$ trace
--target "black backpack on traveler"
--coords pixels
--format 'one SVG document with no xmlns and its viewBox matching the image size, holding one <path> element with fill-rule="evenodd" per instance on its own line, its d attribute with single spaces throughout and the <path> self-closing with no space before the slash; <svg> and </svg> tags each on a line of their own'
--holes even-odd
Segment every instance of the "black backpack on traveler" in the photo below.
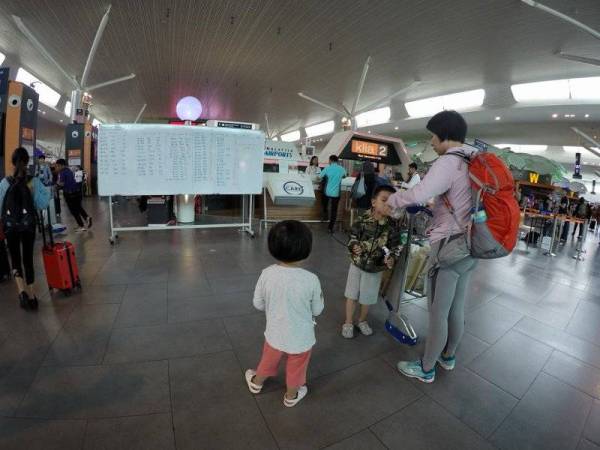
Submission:
<svg viewBox="0 0 600 450">
<path fill-rule="evenodd" d="M 6 177 L 10 185 L 7 191 L 3 201 L 1 218 L 4 231 L 7 234 L 14 232 L 34 231 L 36 224 L 36 214 L 34 205 L 33 196 L 29 188 L 26 180 L 17 180 L 13 177 Z"/>
</svg>

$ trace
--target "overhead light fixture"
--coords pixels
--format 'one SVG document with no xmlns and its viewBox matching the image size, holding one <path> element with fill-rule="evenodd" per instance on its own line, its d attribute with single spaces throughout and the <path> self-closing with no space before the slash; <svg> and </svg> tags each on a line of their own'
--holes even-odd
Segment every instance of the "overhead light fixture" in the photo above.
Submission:
<svg viewBox="0 0 600 450">
<path fill-rule="evenodd" d="M 395 125 L 394 130 L 398 130 L 399 128 L 400 127 L 396 126 Z"/>
<path fill-rule="evenodd" d="M 281 135 L 281 140 L 285 142 L 292 142 L 300 140 L 301 135 L 299 130 L 297 130 Z"/>
<path fill-rule="evenodd" d="M 578 153 L 585 153 L 586 151 L 586 149 L 584 147 L 580 146 L 563 146 L 563 150 L 567 153 L 573 154 Z"/>
<path fill-rule="evenodd" d="M 571 116 L 569 114 L 565 114 L 564 116 L 565 118 L 569 118 Z"/>
<path fill-rule="evenodd" d="M 65 115 L 70 117 L 72 104 L 71 101 L 66 101 L 64 109 L 64 113 Z"/>
<path fill-rule="evenodd" d="M 58 120 L 61 122 L 59 123 L 63 123 L 63 119 Z"/>
<path fill-rule="evenodd" d="M 279 137 L 276 136 L 271 140 L 275 141 L 279 141 Z"/>
<path fill-rule="evenodd" d="M 500 116 L 496 116 L 495 119 L 495 121 L 500 121 L 501 119 L 501 117 Z"/>
<path fill-rule="evenodd" d="M 558 116 L 557 112 L 556 114 L 555 112 L 553 115 L 552 113 L 552 118 L 557 118 Z"/>
<path fill-rule="evenodd" d="M 583 117 L 588 118 L 590 117 L 590 114 L 584 114 L 586 115 Z"/>
<path fill-rule="evenodd" d="M 1 66 L 4 61 L 6 57 L 6 55 L 1 52 L 0 53 L 0 64 Z"/>
<path fill-rule="evenodd" d="M 15 80 L 33 88 L 39 95 L 39 101 L 44 104 L 53 108 L 58 104 L 61 96 L 58 92 L 48 86 L 22 67 L 18 69 Z"/>
<path fill-rule="evenodd" d="M 371 130 L 368 130 L 368 134 L 371 134 Z"/>
<path fill-rule="evenodd" d="M 520 103 L 551 103 L 555 102 L 564 103 L 584 103 L 600 100 L 600 77 L 588 77 L 586 78 L 581 78 L 554 80 L 511 85 L 511 89 L 514 99 Z"/>
<path fill-rule="evenodd" d="M 478 89 L 476 90 L 462 92 L 441 96 L 422 99 L 405 103 L 405 107 L 410 117 L 425 117 L 433 115 L 443 110 L 466 110 L 476 108 L 482 106 L 485 98 L 485 89 Z"/>
<path fill-rule="evenodd" d="M 305 128 L 306 133 L 307 137 L 313 137 L 331 133 L 335 130 L 335 122 L 332 120 L 324 122 L 311 126 Z"/>
<path fill-rule="evenodd" d="M 357 115 L 355 119 L 357 127 L 363 127 L 376 125 L 389 122 L 391 115 L 391 108 L 388 106 L 376 109 L 365 112 Z"/>
</svg>

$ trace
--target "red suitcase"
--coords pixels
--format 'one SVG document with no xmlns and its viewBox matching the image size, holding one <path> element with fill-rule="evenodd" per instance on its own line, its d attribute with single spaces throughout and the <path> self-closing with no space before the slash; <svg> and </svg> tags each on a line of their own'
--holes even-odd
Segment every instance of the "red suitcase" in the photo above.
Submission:
<svg viewBox="0 0 600 450">
<path fill-rule="evenodd" d="M 67 296 L 71 294 L 74 288 L 81 288 L 81 283 L 73 244 L 69 242 L 54 242 L 50 225 L 47 229 L 42 225 L 42 234 L 44 243 L 42 253 L 47 281 L 50 289 L 58 289 L 64 292 Z M 47 243 L 45 233 L 47 230 L 50 237 L 50 243 Z"/>
</svg>

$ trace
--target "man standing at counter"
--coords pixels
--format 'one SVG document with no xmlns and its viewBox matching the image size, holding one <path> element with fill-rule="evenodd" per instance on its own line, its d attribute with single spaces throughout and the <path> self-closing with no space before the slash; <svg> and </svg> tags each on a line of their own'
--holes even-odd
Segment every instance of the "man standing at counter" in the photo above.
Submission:
<svg viewBox="0 0 600 450">
<path fill-rule="evenodd" d="M 339 163 L 339 158 L 335 155 L 331 155 L 329 158 L 329 165 L 321 171 L 321 176 L 324 188 L 322 194 L 323 216 L 323 221 L 327 221 L 329 217 L 329 224 L 328 229 L 330 234 L 332 234 L 337 217 L 337 213 L 340 196 L 340 189 L 342 180 L 346 175 L 346 171 Z M 331 204 L 331 209 L 329 213 L 328 209 L 329 204 Z"/>
<path fill-rule="evenodd" d="M 407 182 L 403 182 L 401 183 L 401 187 L 409 190 L 421 182 L 420 176 L 417 171 L 417 164 L 413 162 L 412 161 L 409 165 L 408 172 L 408 180 Z"/>
<path fill-rule="evenodd" d="M 430 198 L 435 197 L 432 223 L 429 229 L 431 248 L 428 276 L 429 331 L 423 357 L 415 361 L 400 361 L 397 365 L 399 371 L 406 376 L 430 383 L 434 381 L 436 362 L 447 371 L 455 368 L 455 353 L 464 331 L 464 309 L 468 285 L 477 261 L 471 257 L 467 248 L 466 234 L 471 217 L 472 198 L 468 167 L 463 158 L 471 155 L 476 150 L 464 144 L 468 126 L 463 117 L 455 111 L 444 111 L 432 116 L 426 127 L 432 134 L 431 145 L 439 156 L 421 182 L 409 190 L 397 192 L 388 198 L 389 214 L 395 209 L 425 203 Z"/>
</svg>

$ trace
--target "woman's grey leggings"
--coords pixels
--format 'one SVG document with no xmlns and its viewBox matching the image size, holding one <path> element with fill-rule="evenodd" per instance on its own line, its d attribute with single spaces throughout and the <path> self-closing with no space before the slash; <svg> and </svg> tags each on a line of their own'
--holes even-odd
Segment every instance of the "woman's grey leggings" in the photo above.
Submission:
<svg viewBox="0 0 600 450">
<path fill-rule="evenodd" d="M 434 367 L 438 358 L 444 350 L 450 355 L 454 355 L 464 332 L 464 312 L 466 292 L 473 270 L 478 262 L 469 256 L 450 266 L 435 270 L 429 277 L 427 289 L 429 312 L 429 327 L 424 356 L 422 360 L 423 370 L 428 371 Z M 435 243 L 432 247 L 432 254 L 437 248 Z"/>
</svg>

